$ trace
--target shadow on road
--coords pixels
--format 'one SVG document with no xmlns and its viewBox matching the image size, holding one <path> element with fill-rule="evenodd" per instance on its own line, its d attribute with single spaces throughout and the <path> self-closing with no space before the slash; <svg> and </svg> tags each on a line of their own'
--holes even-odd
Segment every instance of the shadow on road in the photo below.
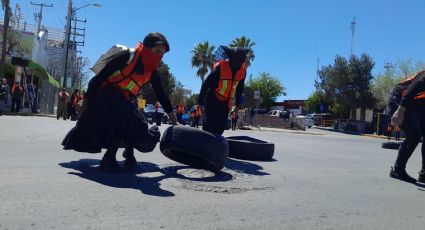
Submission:
<svg viewBox="0 0 425 230">
<path fill-rule="evenodd" d="M 229 158 L 226 162 L 225 167 L 234 171 L 241 173 L 252 175 L 262 176 L 266 175 L 270 175 L 271 174 L 262 171 L 263 169 L 264 168 L 256 164 L 244 161 L 241 161 Z"/>
<path fill-rule="evenodd" d="M 209 182 L 224 182 L 232 180 L 232 175 L 225 172 L 218 172 L 206 177 L 194 178 L 188 177 L 181 174 L 178 171 L 182 169 L 193 169 L 188 166 L 171 166 L 160 169 L 157 164 L 146 162 L 139 162 L 137 166 L 133 169 L 125 170 L 121 173 L 117 174 L 106 173 L 99 170 L 98 165 L 100 164 L 100 160 L 92 159 L 81 159 L 77 161 L 58 163 L 62 167 L 75 170 L 80 172 L 71 172 L 67 173 L 108 186 L 118 188 L 127 188 L 140 190 L 143 194 L 155 196 L 166 197 L 174 196 L 175 194 L 160 187 L 162 179 L 174 178 L 194 181 Z M 156 172 L 163 175 L 150 177 L 143 176 L 144 173 L 154 173 Z"/>
</svg>

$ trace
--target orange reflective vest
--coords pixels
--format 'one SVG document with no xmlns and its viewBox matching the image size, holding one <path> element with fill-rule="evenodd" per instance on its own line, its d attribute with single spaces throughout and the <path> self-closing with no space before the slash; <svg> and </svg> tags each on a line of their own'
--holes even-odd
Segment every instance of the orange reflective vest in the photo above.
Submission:
<svg viewBox="0 0 425 230">
<path fill-rule="evenodd" d="M 217 99 L 221 101 L 225 101 L 228 100 L 229 102 L 229 106 L 231 106 L 232 100 L 231 100 L 234 96 L 237 87 L 239 82 L 240 81 L 244 79 L 246 74 L 246 66 L 244 62 L 241 67 L 236 73 L 237 74 L 232 73 L 232 71 L 228 61 L 222 60 L 218 62 L 213 66 L 214 69 L 220 66 L 220 78 L 218 86 L 215 90 L 215 92 Z"/>
<path fill-rule="evenodd" d="M 196 115 L 197 117 L 201 117 L 202 115 L 202 110 L 199 108 L 197 108 L 196 111 Z"/>
<path fill-rule="evenodd" d="M 184 109 L 184 106 L 180 104 L 178 106 L 178 113 L 183 113 Z"/>
<path fill-rule="evenodd" d="M 135 68 L 139 59 L 140 59 L 141 53 L 144 45 L 140 44 L 136 47 L 134 56 L 130 63 L 125 67 L 121 70 L 115 72 L 106 80 L 110 84 L 116 85 L 121 89 L 129 91 L 133 95 L 137 96 L 141 87 L 145 84 L 149 82 L 151 77 L 151 72 L 146 71 L 142 74 L 135 72 Z"/>
<path fill-rule="evenodd" d="M 392 126 L 388 125 L 390 126 L 387 126 L 387 132 L 392 132 Z"/>
<path fill-rule="evenodd" d="M 415 74 L 415 75 L 408 78 L 404 80 L 400 83 L 398 84 L 403 85 L 409 85 L 413 82 L 416 77 L 422 74 L 425 74 L 425 71 L 421 71 L 421 72 Z M 420 92 L 413 98 L 416 99 L 425 99 L 425 92 Z M 407 88 L 402 91 L 402 96 L 406 96 L 408 87 L 405 87 Z"/>
</svg>

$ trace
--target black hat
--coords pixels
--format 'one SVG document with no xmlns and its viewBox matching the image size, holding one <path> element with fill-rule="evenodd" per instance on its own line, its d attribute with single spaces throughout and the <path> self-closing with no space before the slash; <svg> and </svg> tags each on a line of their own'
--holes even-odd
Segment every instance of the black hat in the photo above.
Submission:
<svg viewBox="0 0 425 230">
<path fill-rule="evenodd" d="M 152 32 L 154 33 L 149 33 L 144 39 L 142 43 L 143 43 L 144 46 L 148 48 L 152 48 L 158 45 L 163 45 L 165 48 L 167 53 L 169 50 L 169 44 L 165 36 L 160 33 L 156 32 Z"/>
</svg>

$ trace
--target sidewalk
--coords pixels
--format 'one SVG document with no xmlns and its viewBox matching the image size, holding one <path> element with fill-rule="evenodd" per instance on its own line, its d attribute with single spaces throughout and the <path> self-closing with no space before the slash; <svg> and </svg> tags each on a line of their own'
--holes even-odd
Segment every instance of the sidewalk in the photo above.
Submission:
<svg viewBox="0 0 425 230">
<path fill-rule="evenodd" d="M 301 130 L 285 129 L 279 128 L 275 128 L 256 126 L 251 126 L 247 125 L 249 126 L 245 126 L 241 129 L 242 128 L 237 128 L 240 130 L 244 130 L 261 131 L 280 132 L 285 132 L 289 133 L 302 134 L 319 135 L 323 135 L 325 134 Z"/>
<path fill-rule="evenodd" d="M 21 112 L 17 113 L 6 111 L 8 112 L 3 112 L 3 115 L 6 116 L 30 116 L 47 117 L 56 118 L 56 115 L 48 114 L 35 113 L 27 112 Z"/>
</svg>

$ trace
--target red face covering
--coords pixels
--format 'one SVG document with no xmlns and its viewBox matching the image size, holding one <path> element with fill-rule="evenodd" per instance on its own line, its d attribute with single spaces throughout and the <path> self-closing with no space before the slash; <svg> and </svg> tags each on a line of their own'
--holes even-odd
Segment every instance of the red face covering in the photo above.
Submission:
<svg viewBox="0 0 425 230">
<path fill-rule="evenodd" d="M 147 72 L 152 72 L 152 71 L 157 69 L 163 57 L 155 53 L 150 49 L 142 46 L 141 57 L 144 67 L 144 71 Z"/>
</svg>

